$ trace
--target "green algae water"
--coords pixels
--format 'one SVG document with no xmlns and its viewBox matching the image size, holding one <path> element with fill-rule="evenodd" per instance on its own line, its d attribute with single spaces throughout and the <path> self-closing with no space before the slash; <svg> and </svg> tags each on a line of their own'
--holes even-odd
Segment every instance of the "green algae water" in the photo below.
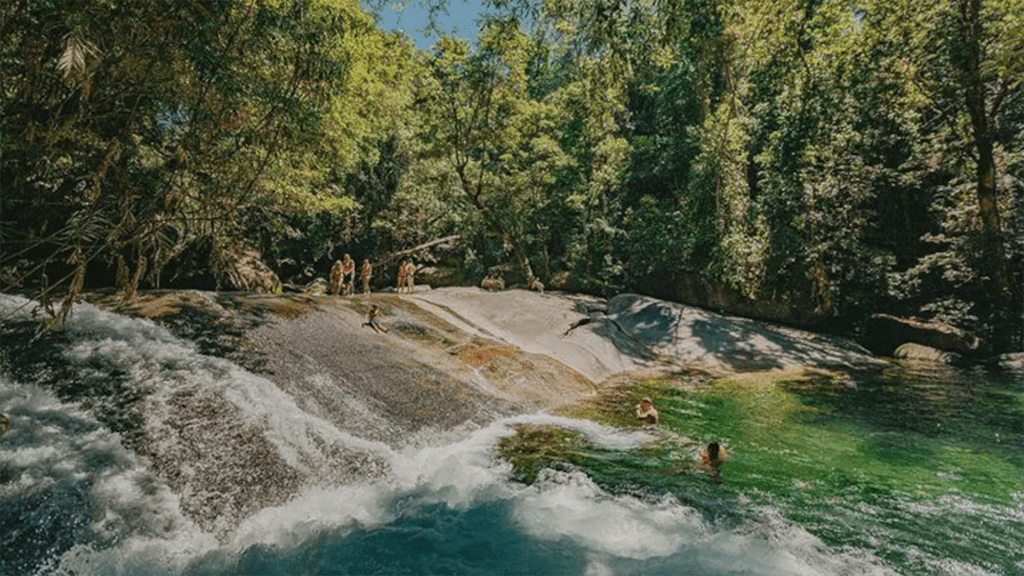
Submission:
<svg viewBox="0 0 1024 576">
<path fill-rule="evenodd" d="M 1024 392 L 1020 380 L 980 370 L 894 368 L 854 374 L 819 374 L 792 378 L 760 376 L 721 380 L 685 389 L 668 382 L 643 382 L 610 420 L 629 418 L 632 404 L 644 393 L 655 397 L 662 421 L 654 439 L 640 449 L 625 451 L 593 450 L 579 465 L 600 485 L 613 492 L 668 493 L 722 525 L 740 525 L 748 518 L 770 509 L 819 538 L 830 548 L 866 550 L 902 574 L 1024 574 Z M 697 449 L 714 440 L 726 447 L 731 457 L 722 465 L 720 483 L 694 466 Z"/>
</svg>

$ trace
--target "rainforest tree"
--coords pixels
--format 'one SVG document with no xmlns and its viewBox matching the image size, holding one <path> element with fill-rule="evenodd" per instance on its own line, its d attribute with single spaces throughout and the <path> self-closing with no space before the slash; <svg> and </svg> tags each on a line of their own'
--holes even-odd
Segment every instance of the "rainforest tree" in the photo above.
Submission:
<svg viewBox="0 0 1024 576">
<path fill-rule="evenodd" d="M 0 62 L 5 78 L 3 89 L 2 226 L 2 290 L 33 285 L 45 297 L 53 287 L 62 287 L 65 313 L 83 286 L 87 268 L 104 264 L 131 271 L 120 275 L 134 285 L 144 276 L 157 284 L 161 268 L 197 242 L 209 245 L 209 259 L 203 262 L 218 279 L 227 275 L 246 244 L 246 219 L 273 206 L 300 206 L 317 203 L 338 209 L 346 202 L 330 185 L 323 158 L 309 155 L 322 147 L 332 114 L 360 79 L 352 75 L 354 64 L 363 57 L 360 37 L 377 35 L 371 21 L 352 0 L 310 0 L 282 3 L 232 1 L 155 3 L 28 1 L 4 3 L 0 9 L 3 44 Z M 347 136 L 335 129 L 330 138 L 336 144 Z"/>
</svg>

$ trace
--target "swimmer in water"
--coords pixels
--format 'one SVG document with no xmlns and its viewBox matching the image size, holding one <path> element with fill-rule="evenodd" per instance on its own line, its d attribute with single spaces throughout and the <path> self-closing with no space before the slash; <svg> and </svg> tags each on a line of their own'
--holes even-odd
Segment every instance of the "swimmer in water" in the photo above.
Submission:
<svg viewBox="0 0 1024 576">
<path fill-rule="evenodd" d="M 729 458 L 729 454 L 716 442 L 711 442 L 707 447 L 701 450 L 698 456 L 699 460 L 698 464 L 698 468 L 708 471 L 713 479 L 717 482 L 721 482 L 720 465 Z"/>
<path fill-rule="evenodd" d="M 658 424 L 658 412 L 653 406 L 651 399 L 647 396 L 644 396 L 636 407 L 636 416 L 645 428 L 653 427 Z"/>
<path fill-rule="evenodd" d="M 4 414 L 0 414 L 0 438 L 2 438 L 10 427 L 10 421 L 8 417 Z"/>
</svg>

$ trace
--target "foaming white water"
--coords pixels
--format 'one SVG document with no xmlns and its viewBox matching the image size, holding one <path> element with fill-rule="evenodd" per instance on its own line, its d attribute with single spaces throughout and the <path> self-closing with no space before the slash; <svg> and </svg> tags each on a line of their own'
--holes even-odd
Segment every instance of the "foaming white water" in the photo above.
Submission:
<svg viewBox="0 0 1024 576">
<path fill-rule="evenodd" d="M 543 473 L 534 488 L 517 501 L 515 516 L 526 532 L 535 537 L 556 541 L 569 537 L 597 554 L 640 561 L 669 558 L 669 565 L 676 562 L 694 573 L 724 574 L 821 575 L 886 575 L 894 573 L 876 559 L 860 552 L 830 551 L 821 541 L 801 528 L 787 522 L 773 509 L 764 509 L 760 517 L 737 529 L 718 529 L 708 524 L 697 511 L 681 504 L 674 497 L 665 497 L 652 501 L 629 496 L 612 496 L 600 489 L 585 474 L 547 470 Z M 594 570 L 608 568 L 595 564 Z"/>
<path fill-rule="evenodd" d="M 681 505 L 673 499 L 662 499 L 656 502 L 643 501 L 632 497 L 614 497 L 607 494 L 582 473 L 545 470 L 539 477 L 534 489 L 525 494 L 515 507 L 515 518 L 527 532 L 536 537 L 554 540 L 568 536 L 580 542 L 590 549 L 621 557 L 640 560 L 673 554 L 693 538 L 705 538 L 708 528 L 695 510 Z"/>
<path fill-rule="evenodd" d="M 504 420 L 481 429 L 452 444 L 389 453 L 393 475 L 385 481 L 354 486 L 315 487 L 305 490 L 284 506 L 265 508 L 244 521 L 226 547 L 180 517 L 173 495 L 154 498 L 131 486 L 132 474 L 138 474 L 137 464 L 124 474 L 97 473 L 112 480 L 95 493 L 104 506 L 117 511 L 129 505 L 160 510 L 164 531 L 140 530 L 130 517 L 124 526 L 134 532 L 112 547 L 79 546 L 65 553 L 58 564 L 62 573 L 91 574 L 180 574 L 194 559 L 217 554 L 225 566 L 232 566 L 240 554 L 255 544 L 287 549 L 302 545 L 326 531 L 347 527 L 378 528 L 427 505 L 439 503 L 463 510 L 487 501 L 504 500 L 512 503 L 514 520 L 527 537 L 555 541 L 569 539 L 588 550 L 585 573 L 600 576 L 616 574 L 615 560 L 679 562 L 692 568 L 703 566 L 713 573 L 820 575 L 889 574 L 868 558 L 828 551 L 814 536 L 769 514 L 766 520 L 739 530 L 716 530 L 703 520 L 698 512 L 671 498 L 652 500 L 607 494 L 581 473 L 546 471 L 535 485 L 529 488 L 509 481 L 510 467 L 492 456 L 495 443 L 521 422 L 552 423 L 589 429 L 591 424 L 543 415 Z M 620 440 L 616 431 L 606 431 L 610 438 Z"/>
<path fill-rule="evenodd" d="M 148 467 L 146 462 L 121 444 L 120 437 L 104 428 L 77 405 L 60 402 L 50 393 L 35 386 L 16 384 L 0 374 L 0 409 L 11 419 L 11 427 L 0 444 L 0 468 L 10 480 L 0 484 L 0 500 L 3 504 L 7 537 L 12 537 L 14 519 L 20 524 L 72 532 L 80 544 L 67 553 L 72 557 L 86 551 L 90 559 L 95 551 L 116 546 L 118 558 L 137 548 L 152 548 L 152 542 L 159 542 L 159 565 L 178 571 L 196 554 L 212 548 L 217 544 L 181 514 L 178 499 Z"/>
<path fill-rule="evenodd" d="M 383 446 L 380 453 L 388 457 L 390 475 L 372 484 L 350 486 L 314 487 L 305 491 L 284 506 L 266 508 L 242 522 L 231 545 L 236 552 L 257 544 L 285 547 L 292 546 L 325 530 L 357 524 L 364 527 L 382 525 L 392 521 L 404 510 L 432 504 L 443 504 L 449 508 L 463 510 L 489 500 L 516 500 L 535 491 L 511 481 L 511 466 L 495 457 L 495 446 L 500 439 L 513 434 L 515 425 L 524 423 L 556 425 L 575 430 L 600 446 L 623 448 L 635 447 L 652 438 L 648 432 L 614 430 L 592 422 L 542 414 L 533 414 L 503 419 L 473 431 L 457 441 L 433 446 L 411 447 L 395 452 Z M 592 485 L 586 491 L 589 496 L 601 491 Z"/>
<path fill-rule="evenodd" d="M 65 351 L 67 360 L 81 366 L 94 366 L 103 371 L 124 374 L 130 379 L 133 389 L 148 392 L 145 402 L 146 425 L 154 438 L 167 437 L 170 397 L 185 389 L 199 389 L 220 394 L 241 410 L 247 422 L 260 428 L 290 466 L 311 473 L 331 465 L 314 437 L 329 443 L 334 442 L 356 450 L 387 452 L 387 445 L 356 437 L 339 430 L 329 423 L 298 408 L 294 399 L 268 380 L 245 370 L 230 361 L 200 354 L 192 344 L 176 337 L 166 329 L 148 320 L 131 318 L 104 311 L 90 304 L 81 303 L 63 327 L 75 343 Z M 29 318 L 33 305 L 21 297 L 0 294 L 0 317 Z"/>
</svg>

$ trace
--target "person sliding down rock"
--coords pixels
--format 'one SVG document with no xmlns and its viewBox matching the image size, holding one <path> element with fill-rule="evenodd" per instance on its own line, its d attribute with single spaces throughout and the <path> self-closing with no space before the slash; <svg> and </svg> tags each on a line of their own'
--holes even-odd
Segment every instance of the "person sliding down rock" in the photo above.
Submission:
<svg viewBox="0 0 1024 576">
<path fill-rule="evenodd" d="M 366 321 L 362 326 L 368 326 L 378 333 L 387 333 L 390 329 L 381 324 L 378 318 L 384 314 L 380 309 L 378 305 L 374 304 L 366 316 Z"/>
</svg>

